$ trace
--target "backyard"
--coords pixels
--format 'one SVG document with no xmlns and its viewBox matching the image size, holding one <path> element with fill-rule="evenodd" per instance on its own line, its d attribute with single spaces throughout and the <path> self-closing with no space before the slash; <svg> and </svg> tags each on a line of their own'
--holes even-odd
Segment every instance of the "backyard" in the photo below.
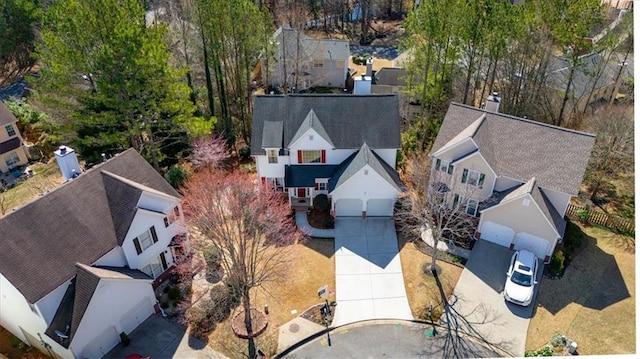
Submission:
<svg viewBox="0 0 640 359">
<path fill-rule="evenodd" d="M 560 279 L 542 279 L 536 310 L 529 326 L 526 346 L 526 350 L 537 350 L 544 346 L 555 333 L 565 334 L 569 340 L 578 343 L 578 352 L 583 355 L 626 354 L 636 353 L 635 290 L 635 250 L 633 238 L 621 236 L 601 228 L 580 226 L 585 244 L 576 255 Z"/>
</svg>

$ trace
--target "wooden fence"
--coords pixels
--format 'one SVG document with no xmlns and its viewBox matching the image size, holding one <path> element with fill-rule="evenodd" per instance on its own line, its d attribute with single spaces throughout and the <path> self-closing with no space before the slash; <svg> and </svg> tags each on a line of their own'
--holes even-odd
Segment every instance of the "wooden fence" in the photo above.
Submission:
<svg viewBox="0 0 640 359">
<path fill-rule="evenodd" d="M 631 219 L 626 219 L 615 216 L 586 207 L 580 207 L 570 204 L 569 205 L 567 211 L 567 215 L 571 216 L 580 220 L 585 221 L 591 224 L 603 226 L 615 230 L 631 234 L 635 234 L 635 221 Z"/>
</svg>

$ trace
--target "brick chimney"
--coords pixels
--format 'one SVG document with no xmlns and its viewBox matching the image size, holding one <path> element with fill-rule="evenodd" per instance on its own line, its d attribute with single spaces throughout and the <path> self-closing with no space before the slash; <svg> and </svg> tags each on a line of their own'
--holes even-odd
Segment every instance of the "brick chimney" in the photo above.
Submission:
<svg viewBox="0 0 640 359">
<path fill-rule="evenodd" d="M 58 164 L 65 181 L 72 179 L 80 175 L 82 171 L 78 162 L 75 151 L 71 148 L 62 144 L 54 153 Z"/>
</svg>

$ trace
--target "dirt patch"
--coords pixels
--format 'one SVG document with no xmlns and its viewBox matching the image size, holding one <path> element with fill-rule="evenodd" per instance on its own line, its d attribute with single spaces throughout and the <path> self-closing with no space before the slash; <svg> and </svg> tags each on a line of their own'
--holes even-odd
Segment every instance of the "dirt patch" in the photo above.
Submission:
<svg viewBox="0 0 640 359">
<path fill-rule="evenodd" d="M 323 313 L 324 308 L 327 308 L 327 303 L 320 303 L 308 309 L 303 313 L 300 316 L 317 324 L 325 326 L 328 322 L 330 325 L 333 320 L 333 315 L 335 312 L 335 306 L 329 305 L 330 310 Z"/>
<path fill-rule="evenodd" d="M 526 346 L 526 350 L 537 350 L 547 343 L 554 333 L 562 333 L 578 343 L 578 350 L 581 355 L 627 354 L 635 352 L 635 254 L 630 252 L 623 237 L 600 228 L 579 226 L 587 238 L 587 245 L 573 260 L 561 279 L 557 280 L 542 279 L 536 310 L 529 327 Z"/>
<path fill-rule="evenodd" d="M 5 356 L 8 358 L 37 359 L 46 358 L 48 357 L 43 354 L 36 349 L 28 346 L 20 341 L 17 337 L 13 336 L 9 331 L 7 331 L 4 327 L 0 327 L 0 357 Z"/>
</svg>

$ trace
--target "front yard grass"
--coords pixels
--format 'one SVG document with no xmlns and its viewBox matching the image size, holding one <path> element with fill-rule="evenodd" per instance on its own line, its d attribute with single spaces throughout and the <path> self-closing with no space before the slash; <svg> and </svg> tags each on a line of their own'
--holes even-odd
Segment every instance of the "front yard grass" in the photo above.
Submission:
<svg viewBox="0 0 640 359">
<path fill-rule="evenodd" d="M 417 249 L 416 246 L 403 235 L 399 234 L 399 241 L 400 255 L 406 291 L 410 307 L 414 318 L 419 319 L 428 320 L 427 312 L 431 303 L 434 307 L 434 321 L 442 312 L 442 302 L 435 281 L 433 277 L 424 273 L 423 269 L 424 263 L 431 263 L 431 257 Z M 442 269 L 439 278 L 449 299 L 454 289 L 463 270 L 461 267 L 438 259 L 437 265 Z"/>
<path fill-rule="evenodd" d="M 634 248 L 629 237 L 624 237 L 598 227 L 586 227 L 579 225 L 588 242 L 583 250 L 578 254 L 567 268 L 563 278 L 555 280 L 547 279 L 542 280 L 537 302 L 537 308 L 529 326 L 526 346 L 526 350 L 536 350 L 546 344 L 556 332 L 564 334 L 571 340 L 577 342 L 579 353 L 585 355 L 627 354 L 636 352 L 635 340 L 636 336 L 635 323 L 635 257 Z"/>
<path fill-rule="evenodd" d="M 334 241 L 329 239 L 320 239 L 312 238 L 307 243 L 294 245 L 291 254 L 294 259 L 286 279 L 278 283 L 273 283 L 262 289 L 254 290 L 252 300 L 253 306 L 262 311 L 266 303 L 269 309 L 267 330 L 256 339 L 257 345 L 268 356 L 274 355 L 277 349 L 278 331 L 280 326 L 300 315 L 310 307 L 324 301 L 317 296 L 317 290 L 324 285 L 328 285 L 330 290 L 335 290 L 335 276 Z M 237 338 L 232 332 L 230 322 L 233 317 L 242 307 L 238 307 L 224 322 L 218 324 L 214 330 L 209 336 L 209 345 L 216 350 L 232 358 L 245 358 L 247 351 L 247 341 Z M 331 296 L 329 300 L 336 299 Z M 293 309 L 297 313 L 292 313 Z"/>
</svg>

